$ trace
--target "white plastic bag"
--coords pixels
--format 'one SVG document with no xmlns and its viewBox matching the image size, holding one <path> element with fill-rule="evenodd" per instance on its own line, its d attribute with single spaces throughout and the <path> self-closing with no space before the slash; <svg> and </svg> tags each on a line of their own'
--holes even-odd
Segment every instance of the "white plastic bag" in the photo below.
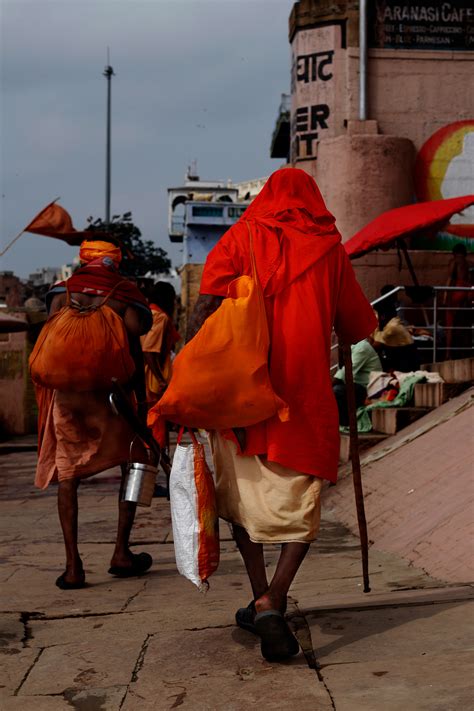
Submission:
<svg viewBox="0 0 474 711">
<path fill-rule="evenodd" d="M 217 569 L 219 562 L 219 544 L 218 525 L 213 478 L 205 459 L 204 448 L 192 434 L 193 442 L 190 446 L 178 444 L 175 452 L 170 477 L 170 501 L 176 563 L 179 573 L 190 580 L 202 591 L 208 588 L 208 577 Z"/>
</svg>

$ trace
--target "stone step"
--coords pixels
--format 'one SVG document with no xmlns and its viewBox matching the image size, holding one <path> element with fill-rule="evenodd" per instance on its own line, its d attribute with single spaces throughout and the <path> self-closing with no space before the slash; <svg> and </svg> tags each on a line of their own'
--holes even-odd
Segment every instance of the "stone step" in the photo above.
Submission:
<svg viewBox="0 0 474 711">
<path fill-rule="evenodd" d="M 449 386 L 445 383 L 419 383 L 415 385 L 414 392 L 414 407 L 429 407 L 433 408 L 438 407 L 449 399 Z"/>
<path fill-rule="evenodd" d="M 371 411 L 372 423 L 374 432 L 390 435 L 396 434 L 399 430 L 407 426 L 424 415 L 432 409 L 427 407 L 403 407 L 401 408 L 391 407 L 385 408 L 376 408 Z"/>
<path fill-rule="evenodd" d="M 433 408 L 438 407 L 459 394 L 469 387 L 470 383 L 463 382 L 461 383 L 419 383 L 415 385 L 414 392 L 414 407 L 424 407 Z"/>
<path fill-rule="evenodd" d="M 386 435 L 381 433 L 375 433 L 372 432 L 368 433 L 359 433 L 358 442 L 359 440 L 359 451 L 361 452 L 366 450 L 383 440 L 386 439 Z M 348 434 L 341 434 L 340 443 L 340 451 L 339 462 L 346 464 L 350 459 L 350 438 Z"/>
<path fill-rule="evenodd" d="M 449 384 L 460 383 L 468 383 L 474 380 L 474 358 L 464 358 L 464 359 L 441 361 L 443 362 L 425 364 L 421 366 L 421 370 L 427 370 L 430 372 L 438 372 L 445 382 Z"/>
</svg>

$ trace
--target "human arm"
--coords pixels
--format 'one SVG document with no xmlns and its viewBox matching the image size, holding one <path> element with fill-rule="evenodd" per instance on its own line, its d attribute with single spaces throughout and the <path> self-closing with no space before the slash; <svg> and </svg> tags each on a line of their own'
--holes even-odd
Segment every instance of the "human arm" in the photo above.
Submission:
<svg viewBox="0 0 474 711">
<path fill-rule="evenodd" d="M 229 285 L 240 273 L 229 250 L 229 236 L 232 231 L 232 227 L 215 246 L 208 255 L 202 276 L 199 296 L 189 321 L 186 336 L 186 342 L 190 341 L 196 334 L 202 326 L 206 319 L 216 311 L 227 294 Z"/>
<path fill-rule="evenodd" d="M 208 317 L 218 309 L 224 297 L 206 294 L 201 294 L 197 301 L 189 322 L 186 337 L 186 343 L 194 337 Z M 246 444 L 246 432 L 244 428 L 234 428 L 233 431 L 239 445 L 241 453 L 245 450 Z"/>
<path fill-rule="evenodd" d="M 66 300 L 67 296 L 65 290 L 64 292 L 55 294 L 52 299 L 50 303 L 49 313 L 48 314 L 48 318 L 50 318 L 62 308 L 66 305 Z"/>
<path fill-rule="evenodd" d="M 186 335 L 186 342 L 190 341 L 197 333 L 207 318 L 215 312 L 219 307 L 224 297 L 208 294 L 200 294 L 190 318 Z"/>
<path fill-rule="evenodd" d="M 144 331 L 144 326 L 143 319 L 140 312 L 132 306 L 127 306 L 126 310 L 123 316 L 123 320 L 128 336 L 130 352 L 135 364 L 135 372 L 131 382 L 131 386 L 135 394 L 138 405 L 137 414 L 140 420 L 146 422 L 147 413 L 146 394 L 144 363 L 144 357 L 141 346 L 140 337 Z"/>
<path fill-rule="evenodd" d="M 148 352 L 144 351 L 143 353 L 144 363 L 150 370 L 163 388 L 164 389 L 167 387 L 168 383 L 163 374 L 160 365 L 158 356 L 160 355 L 156 353 Z"/>
</svg>

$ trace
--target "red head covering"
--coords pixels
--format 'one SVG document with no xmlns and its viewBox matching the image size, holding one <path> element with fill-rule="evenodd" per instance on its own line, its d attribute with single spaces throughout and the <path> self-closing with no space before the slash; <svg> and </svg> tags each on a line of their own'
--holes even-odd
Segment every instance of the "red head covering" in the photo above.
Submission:
<svg viewBox="0 0 474 711">
<path fill-rule="evenodd" d="M 277 219 L 285 222 L 295 220 L 299 222 L 302 218 L 315 226 L 323 221 L 326 226 L 334 225 L 335 219 L 326 207 L 323 198 L 315 181 L 310 175 L 301 169 L 293 168 L 282 168 L 271 175 L 261 191 L 246 210 L 244 219 Z M 303 211 L 303 213 L 295 213 L 294 210 Z"/>
<path fill-rule="evenodd" d="M 272 174 L 259 194 L 247 209 L 242 217 L 220 240 L 214 258 L 223 248 L 234 265 L 235 275 L 249 273 L 249 240 L 246 220 L 250 223 L 259 278 L 266 295 L 278 293 L 287 286 L 342 240 L 335 224 L 335 218 L 327 209 L 314 179 L 302 170 L 294 168 L 283 168 Z M 201 293 L 206 293 L 206 282 L 212 283 L 215 294 L 216 279 L 221 278 L 224 296 L 231 275 L 224 268 L 221 273 L 219 259 L 209 259 L 201 286 Z"/>
</svg>

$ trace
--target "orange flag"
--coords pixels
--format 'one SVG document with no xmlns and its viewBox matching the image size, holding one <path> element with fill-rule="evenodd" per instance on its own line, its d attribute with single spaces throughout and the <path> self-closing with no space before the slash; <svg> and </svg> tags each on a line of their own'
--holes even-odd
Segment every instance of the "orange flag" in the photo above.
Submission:
<svg viewBox="0 0 474 711">
<path fill-rule="evenodd" d="M 91 231 L 78 231 L 74 228 L 71 217 L 65 209 L 53 201 L 37 214 L 24 231 L 56 238 L 60 239 L 72 246 L 79 246 L 83 240 L 91 236 Z"/>
</svg>

